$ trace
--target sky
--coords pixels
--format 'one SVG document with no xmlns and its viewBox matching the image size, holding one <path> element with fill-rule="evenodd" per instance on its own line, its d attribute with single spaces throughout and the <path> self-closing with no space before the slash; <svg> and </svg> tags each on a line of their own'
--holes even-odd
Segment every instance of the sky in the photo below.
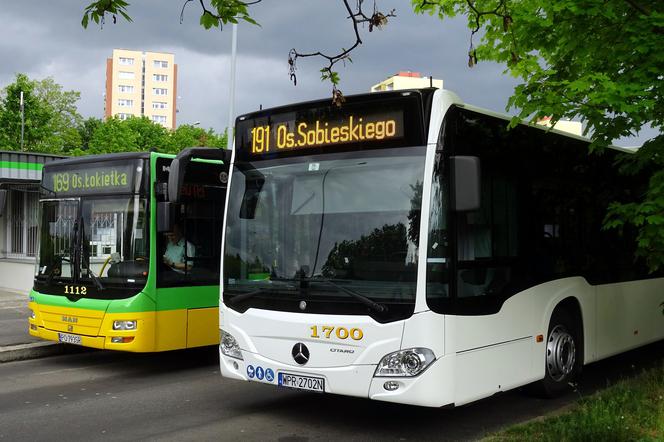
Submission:
<svg viewBox="0 0 664 442">
<path fill-rule="evenodd" d="M 207 31 L 199 25 L 200 7 L 196 1 L 185 6 L 182 25 L 179 17 L 185 0 L 133 0 L 128 10 L 134 22 L 128 23 L 119 17 L 115 25 L 109 19 L 103 28 L 92 23 L 84 30 L 80 24 L 84 7 L 92 0 L 38 0 L 22 1 L 0 0 L 0 88 L 12 83 L 17 73 L 25 73 L 31 78 L 39 79 L 50 76 L 66 89 L 80 91 L 79 112 L 85 117 L 102 117 L 104 107 L 105 65 L 114 48 L 174 53 L 178 69 L 178 125 L 198 123 L 203 127 L 223 131 L 229 122 L 231 26 Z M 287 59 L 289 50 L 294 47 L 300 52 L 320 51 L 334 53 L 355 43 L 353 30 L 341 0 L 264 0 L 249 10 L 260 26 L 242 23 L 238 27 L 238 50 L 234 114 L 238 115 L 263 108 L 331 96 L 331 84 L 320 81 L 320 70 L 325 64 L 323 59 L 299 59 L 297 66 L 297 87 L 289 80 Z M 465 102 L 499 112 L 505 112 L 505 105 L 518 81 L 503 72 L 504 66 L 482 61 L 472 69 L 466 65 L 470 34 L 462 17 L 442 21 L 436 17 L 414 14 L 408 0 L 376 0 L 377 8 L 384 13 L 394 9 L 396 14 L 383 29 L 369 32 L 367 26 L 361 29 L 362 45 L 352 53 L 353 62 L 338 68 L 341 78 L 340 88 L 345 95 L 368 92 L 371 86 L 400 71 L 409 70 L 443 80 L 445 88 L 454 91 Z M 640 138 L 622 141 L 621 145 L 639 145 L 650 133 L 645 131 Z M 365 11 L 372 11 L 373 1 L 366 0 Z"/>
</svg>

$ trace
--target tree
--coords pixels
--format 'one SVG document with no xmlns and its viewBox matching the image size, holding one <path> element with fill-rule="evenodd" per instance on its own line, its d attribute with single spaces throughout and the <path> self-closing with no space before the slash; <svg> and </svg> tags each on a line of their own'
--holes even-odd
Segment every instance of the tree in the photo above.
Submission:
<svg viewBox="0 0 664 442">
<path fill-rule="evenodd" d="M 24 109 L 24 150 L 57 153 L 65 152 L 80 145 L 80 137 L 76 129 L 81 120 L 80 116 L 77 111 L 76 104 L 80 97 L 80 93 L 75 91 L 63 91 L 62 86 L 58 84 L 50 77 L 42 80 L 31 80 L 24 74 L 17 74 L 15 81 L 3 89 L 0 99 L 0 147 L 13 150 L 21 150 L 21 115 L 20 96 L 23 91 Z"/>
<path fill-rule="evenodd" d="M 24 115 L 24 149 L 30 151 L 39 150 L 39 145 L 48 137 L 48 125 L 51 118 L 51 110 L 35 93 L 36 83 L 23 74 L 17 74 L 15 82 L 5 88 L 0 99 L 0 141 L 5 149 L 20 150 L 21 146 L 21 115 L 20 96 L 23 91 Z"/>
<path fill-rule="evenodd" d="M 170 153 L 176 153 L 185 148 L 197 146 L 206 147 L 211 147 L 226 148 L 226 133 L 219 135 L 215 133 L 212 129 L 207 130 L 191 125 L 181 125 L 171 133 L 165 150 Z"/>
<path fill-rule="evenodd" d="M 80 148 L 84 151 L 89 149 L 89 144 L 97 128 L 102 124 L 102 120 L 98 118 L 94 117 L 89 117 L 81 122 L 78 126 L 77 130 L 78 130 L 81 140 L 81 144 Z"/>
<path fill-rule="evenodd" d="M 89 144 L 89 149 L 85 152 L 80 150 L 73 153 L 75 154 L 94 154 L 124 152 L 134 152 L 139 151 L 139 135 L 128 125 L 123 120 L 113 117 L 108 119 L 98 126 L 91 137 Z"/>
<path fill-rule="evenodd" d="M 167 153 L 177 153 L 184 148 L 195 146 L 224 148 L 226 144 L 226 134 L 218 135 L 211 129 L 207 130 L 189 125 L 183 125 L 171 131 L 145 117 L 130 117 L 124 121 L 114 117 L 103 121 L 92 119 L 86 120 L 87 127 L 79 128 L 89 138 L 88 147 L 84 149 L 77 149 L 71 153 L 77 155 L 123 152 L 132 152 L 154 150 Z"/>
<path fill-rule="evenodd" d="M 220 28 L 227 23 L 238 23 L 239 19 L 253 24 L 257 24 L 248 11 L 248 6 L 261 2 L 261 0 L 257 0 L 246 2 L 239 0 L 209 0 L 210 6 L 208 7 L 204 1 L 200 0 L 201 11 L 200 24 L 207 29 L 218 27 Z M 110 15 L 115 24 L 118 14 L 130 22 L 133 21 L 127 13 L 128 3 L 123 0 L 97 0 L 86 6 L 81 23 L 85 29 L 91 20 L 98 24 L 104 26 L 106 15 Z M 195 0 L 184 0 L 181 16 L 181 22 L 183 20 L 183 16 L 186 6 Z"/>
<path fill-rule="evenodd" d="M 659 0 L 558 0 L 554 2 L 542 0 L 411 0 L 415 12 L 436 15 L 442 20 L 459 15 L 467 17 L 470 34 L 468 64 L 471 68 L 486 59 L 505 64 L 507 72 L 522 80 L 505 107 L 519 111 L 511 126 L 523 119 L 533 122 L 542 117 L 551 117 L 553 124 L 562 118 L 580 118 L 585 122 L 586 132 L 592 139 L 591 149 L 599 153 L 617 138 L 634 134 L 648 124 L 659 130 L 660 134 L 644 144 L 637 154 L 620 158 L 624 173 L 650 173 L 649 189 L 641 200 L 627 204 L 614 203 L 608 209 L 605 227 L 620 229 L 630 225 L 638 229 L 638 255 L 644 256 L 652 270 L 664 268 L 664 138 L 661 132 L 664 118 L 664 81 L 662 77 L 664 60 L 664 4 Z M 317 52 L 304 54 L 292 49 L 288 60 L 294 82 L 297 57 L 323 57 L 329 64 L 321 69 L 322 79 L 332 82 L 334 102 L 343 104 L 343 95 L 336 89 L 340 76 L 332 68 L 337 61 L 350 61 L 350 52 L 362 42 L 356 25 L 365 22 L 380 28 L 392 13 L 384 14 L 375 10 L 371 17 L 362 13 L 362 0 L 358 0 L 355 9 L 351 9 L 348 0 L 342 0 L 354 27 L 356 43 L 349 49 L 332 56 Z M 212 10 L 201 0 L 201 24 L 207 28 L 230 21 L 234 16 L 249 21 L 248 7 L 260 1 L 244 2 L 237 0 L 209 0 Z M 126 10 L 128 4 L 121 0 L 98 0 L 87 7 L 83 21 L 85 27 L 90 18 L 99 23 L 106 13 L 128 17 Z M 242 8 L 238 16 L 233 8 Z"/>
<path fill-rule="evenodd" d="M 136 136 L 136 148 L 141 151 L 146 151 L 152 149 L 150 148 L 161 149 L 167 145 L 167 140 L 169 133 L 167 129 L 163 126 L 150 120 L 150 119 L 144 116 L 142 117 L 131 117 L 121 123 L 129 128 Z"/>
<path fill-rule="evenodd" d="M 168 144 L 169 133 L 167 129 L 145 117 L 131 117 L 123 121 L 115 116 L 102 122 L 88 121 L 89 129 L 93 131 L 86 151 L 80 149 L 74 152 L 75 155 L 147 151 L 154 148 L 160 150 Z"/>
<path fill-rule="evenodd" d="M 77 127 L 82 123 L 83 119 L 77 110 L 76 103 L 80 98 L 80 92 L 71 90 L 64 92 L 62 86 L 56 83 L 50 76 L 35 83 L 35 94 L 42 103 L 49 108 L 50 118 L 46 128 L 47 134 L 41 145 L 37 149 L 53 152 L 61 152 L 65 153 L 73 149 L 80 147 L 82 141 Z"/>
<path fill-rule="evenodd" d="M 657 0 L 606 1 L 602 0 L 558 0 L 554 2 L 539 0 L 506 1 L 496 0 L 482 3 L 470 0 L 411 0 L 416 12 L 436 14 L 442 19 L 459 15 L 467 15 L 470 30 L 469 63 L 470 68 L 483 60 L 490 60 L 505 64 L 508 72 L 523 81 L 515 90 L 506 107 L 519 111 L 511 125 L 523 119 L 533 122 L 541 117 L 550 116 L 553 124 L 561 118 L 579 118 L 584 121 L 586 134 L 592 138 L 591 150 L 599 153 L 614 140 L 637 133 L 647 124 L 659 130 L 660 134 L 647 142 L 635 155 L 623 155 L 619 161 L 624 173 L 650 173 L 649 188 L 642 200 L 626 204 L 614 203 L 610 205 L 604 227 L 621 229 L 631 224 L 638 229 L 638 255 L 644 257 L 652 271 L 664 267 L 664 136 L 661 132 L 664 121 L 664 83 L 662 76 L 664 65 L 664 3 Z M 479 33 L 482 37 L 477 45 L 473 39 Z"/>
</svg>

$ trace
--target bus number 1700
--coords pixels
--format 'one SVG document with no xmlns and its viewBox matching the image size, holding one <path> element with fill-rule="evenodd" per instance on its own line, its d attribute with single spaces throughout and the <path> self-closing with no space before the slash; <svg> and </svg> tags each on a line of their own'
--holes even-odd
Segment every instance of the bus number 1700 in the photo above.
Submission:
<svg viewBox="0 0 664 442">
<path fill-rule="evenodd" d="M 358 341 L 363 338 L 363 333 L 362 329 L 358 328 L 351 328 L 350 330 L 344 327 L 340 327 L 328 326 L 325 325 L 320 327 L 321 333 L 327 339 L 331 339 L 333 331 L 338 339 L 346 339 L 350 337 L 352 339 Z M 315 326 L 310 326 L 311 334 L 311 338 L 322 338 L 319 334 L 319 326 L 313 325 Z"/>
</svg>

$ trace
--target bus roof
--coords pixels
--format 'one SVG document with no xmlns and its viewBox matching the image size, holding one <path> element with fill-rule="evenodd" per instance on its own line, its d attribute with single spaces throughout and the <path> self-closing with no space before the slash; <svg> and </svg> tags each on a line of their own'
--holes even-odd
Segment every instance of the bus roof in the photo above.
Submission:
<svg viewBox="0 0 664 442">
<path fill-rule="evenodd" d="M 269 113 L 285 112 L 292 109 L 306 107 L 314 107 L 327 105 L 332 106 L 332 98 L 319 99 L 292 103 L 284 105 L 267 108 L 237 116 L 236 122 L 251 118 L 254 118 Z M 435 88 L 423 88 L 419 89 L 409 89 L 356 94 L 344 96 L 345 100 L 350 102 L 357 101 L 379 99 L 392 96 L 403 96 L 408 94 L 417 93 L 424 96 L 432 94 L 438 89 Z"/>
<path fill-rule="evenodd" d="M 530 124 L 527 120 L 523 120 L 519 123 L 530 127 L 575 139 L 586 142 L 590 144 L 592 140 L 586 137 L 577 135 L 569 132 L 553 128 L 538 124 Z M 512 116 L 502 113 L 496 112 L 476 106 L 464 103 L 457 103 L 458 106 L 474 112 L 498 118 L 508 121 L 512 120 Z M 636 148 L 629 148 L 612 145 L 608 145 L 609 148 L 628 153 L 634 153 Z"/>
<path fill-rule="evenodd" d="M 442 94 L 447 96 L 445 101 L 474 112 L 502 119 L 509 122 L 513 117 L 507 114 L 494 111 L 465 103 L 452 91 L 446 89 L 428 88 L 422 88 L 420 89 L 409 89 L 364 93 L 345 96 L 347 101 L 359 101 L 365 99 L 377 99 L 380 97 L 402 95 L 415 92 L 425 96 L 438 91 Z M 313 100 L 293 103 L 292 103 L 243 114 L 237 117 L 236 122 L 252 118 L 268 113 L 289 111 L 291 109 L 312 106 L 331 105 L 331 98 Z M 557 129 L 537 124 L 532 124 L 525 120 L 521 120 L 521 124 L 538 129 L 589 143 L 593 142 L 588 138 Z M 634 153 L 637 148 L 630 148 L 613 145 L 607 146 L 612 149 L 628 153 Z M 425 111 L 425 115 L 429 114 Z"/>
<path fill-rule="evenodd" d="M 506 122 L 510 121 L 514 117 L 507 114 L 494 111 L 465 103 L 457 94 L 452 91 L 445 89 L 440 89 L 439 94 L 440 102 L 445 106 L 443 110 L 445 114 L 452 105 L 480 114 L 505 120 Z M 578 140 L 589 144 L 593 141 L 588 138 L 557 129 L 537 124 L 533 124 L 523 119 L 520 124 L 536 129 Z M 608 147 L 615 150 L 627 153 L 634 153 L 636 149 L 617 146 L 615 145 L 609 145 Z"/>
<path fill-rule="evenodd" d="M 104 161 L 119 160 L 148 159 L 152 153 L 150 152 L 121 152 L 119 153 L 102 154 L 92 155 L 87 155 L 69 158 L 50 162 L 47 167 L 87 163 Z"/>
</svg>

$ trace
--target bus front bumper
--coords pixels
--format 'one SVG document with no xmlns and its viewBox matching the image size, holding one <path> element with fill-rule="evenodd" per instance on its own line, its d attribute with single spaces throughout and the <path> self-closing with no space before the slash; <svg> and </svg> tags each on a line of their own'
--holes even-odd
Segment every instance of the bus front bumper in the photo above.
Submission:
<svg viewBox="0 0 664 442">
<path fill-rule="evenodd" d="M 454 359 L 450 356 L 443 356 L 434 361 L 425 371 L 414 377 L 374 377 L 376 365 L 351 365 L 342 367 L 310 368 L 283 364 L 246 351 L 242 351 L 243 361 L 224 355 L 220 348 L 220 371 L 223 376 L 234 379 L 261 383 L 279 387 L 283 375 L 293 375 L 323 380 L 324 392 L 391 402 L 432 407 L 450 406 L 454 404 L 453 366 Z"/>
<path fill-rule="evenodd" d="M 155 351 L 154 338 L 154 312 L 148 312 L 113 314 L 89 310 L 48 306 L 47 313 L 43 311 L 40 305 L 31 301 L 28 306 L 32 313 L 28 320 L 28 327 L 30 335 L 46 340 L 77 345 L 90 348 L 139 352 L 148 352 Z M 136 330 L 113 330 L 113 321 L 128 321 L 136 321 Z"/>
</svg>

